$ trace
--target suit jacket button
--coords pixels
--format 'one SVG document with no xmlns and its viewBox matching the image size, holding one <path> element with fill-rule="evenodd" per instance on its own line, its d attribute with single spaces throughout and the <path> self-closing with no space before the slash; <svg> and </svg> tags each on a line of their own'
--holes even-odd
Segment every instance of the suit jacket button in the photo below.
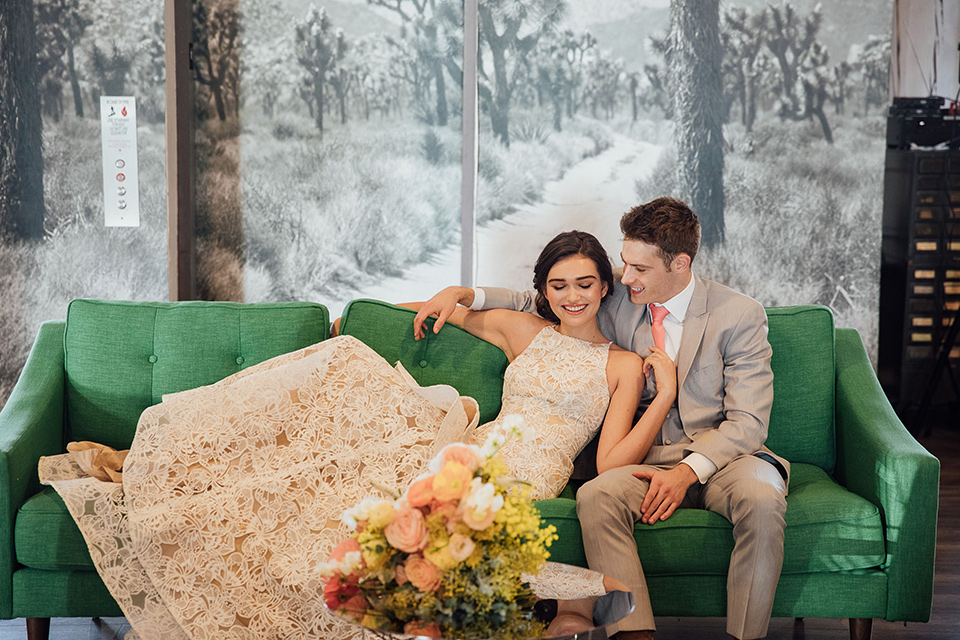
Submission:
<svg viewBox="0 0 960 640">
<path fill-rule="evenodd" d="M 425 368 L 428 366 L 428 362 L 426 360 L 422 360 L 418 363 L 421 368 Z"/>
</svg>

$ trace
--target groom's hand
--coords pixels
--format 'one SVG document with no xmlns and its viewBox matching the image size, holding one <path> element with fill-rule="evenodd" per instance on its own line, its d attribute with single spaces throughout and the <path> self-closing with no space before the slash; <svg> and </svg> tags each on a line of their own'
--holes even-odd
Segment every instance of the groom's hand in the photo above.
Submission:
<svg viewBox="0 0 960 640">
<path fill-rule="evenodd" d="M 459 286 L 451 286 L 442 290 L 422 304 L 414 320 L 414 337 L 418 340 L 426 335 L 424 323 L 428 317 L 433 316 L 438 317 L 433 327 L 433 332 L 438 333 L 459 303 L 467 307 L 474 302 L 474 293 L 472 288 Z"/>
<path fill-rule="evenodd" d="M 641 507 L 641 521 L 646 524 L 651 524 L 669 518 L 683 500 L 689 487 L 699 480 L 692 468 L 688 464 L 681 463 L 669 470 L 644 469 L 633 472 L 634 477 L 649 481 L 650 485 Z"/>
</svg>

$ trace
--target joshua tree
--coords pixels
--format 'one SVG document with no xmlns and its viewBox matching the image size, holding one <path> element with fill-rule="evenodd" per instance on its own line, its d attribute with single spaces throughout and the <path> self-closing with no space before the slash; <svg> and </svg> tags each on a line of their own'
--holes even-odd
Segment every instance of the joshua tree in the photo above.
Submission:
<svg viewBox="0 0 960 640">
<path fill-rule="evenodd" d="M 209 11 L 203 1 L 198 0 L 194 5 L 193 34 L 193 50 L 195 79 L 200 84 L 208 87 L 213 97 L 218 117 L 223 122 L 227 117 L 227 108 L 225 96 L 239 96 L 239 42 L 241 35 L 241 22 L 238 10 L 228 1 Z M 240 105 L 234 104 L 235 109 Z"/>
<path fill-rule="evenodd" d="M 306 70 L 308 83 L 312 89 L 315 106 L 314 114 L 316 125 L 322 136 L 323 128 L 323 116 L 325 105 L 324 87 L 328 77 L 335 73 L 336 66 L 344 57 L 346 50 L 346 42 L 342 29 L 334 29 L 324 7 L 318 8 L 311 4 L 306 19 L 296 25 L 296 51 L 299 64 Z"/>
<path fill-rule="evenodd" d="M 75 59 L 75 47 L 92 21 L 81 13 L 79 0 L 40 0 L 37 4 L 37 20 L 43 27 L 46 42 L 44 44 L 47 48 L 66 53 L 66 71 L 70 82 L 74 103 L 76 117 L 84 118 L 84 111 Z"/>
<path fill-rule="evenodd" d="M 531 54 L 540 37 L 554 29 L 566 10 L 566 3 L 553 0 L 485 0 L 478 5 L 479 19 L 479 38 L 481 47 L 487 49 L 492 66 L 492 79 L 483 62 L 483 51 L 478 59 L 478 92 L 490 117 L 493 133 L 505 146 L 509 146 L 509 113 L 513 92 L 520 78 L 525 77 L 525 64 L 527 56 Z"/>
</svg>

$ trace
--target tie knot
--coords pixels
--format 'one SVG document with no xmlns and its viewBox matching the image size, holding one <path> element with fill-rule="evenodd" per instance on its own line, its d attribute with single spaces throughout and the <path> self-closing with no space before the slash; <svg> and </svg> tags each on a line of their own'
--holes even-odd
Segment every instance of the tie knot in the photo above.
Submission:
<svg viewBox="0 0 960 640">
<path fill-rule="evenodd" d="M 669 311 L 666 307 L 650 304 L 649 307 L 653 323 L 657 323 L 662 324 L 664 318 L 669 315 Z"/>
</svg>

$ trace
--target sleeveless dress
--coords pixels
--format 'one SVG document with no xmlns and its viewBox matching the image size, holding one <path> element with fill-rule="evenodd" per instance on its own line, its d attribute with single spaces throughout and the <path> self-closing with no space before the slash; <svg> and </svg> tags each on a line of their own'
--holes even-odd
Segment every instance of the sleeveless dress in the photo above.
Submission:
<svg viewBox="0 0 960 640">
<path fill-rule="evenodd" d="M 360 341 L 346 335 L 265 362 L 209 386 L 174 394 L 144 411 L 124 467 L 123 485 L 85 478 L 69 455 L 41 459 L 40 479 L 56 488 L 83 533 L 99 573 L 141 640 L 166 640 L 356 638 L 363 632 L 329 615 L 323 605 L 321 576 L 314 569 L 347 534 L 338 518 L 345 509 L 376 493 L 373 484 L 405 489 L 443 445 L 456 441 L 483 441 L 496 422 L 476 429 L 476 403 L 443 386 L 420 388 L 401 367 L 394 368 Z M 539 433 L 532 442 L 510 441 L 500 451 L 517 477 L 535 484 L 537 498 L 557 496 L 569 476 L 573 459 L 599 428 L 609 400 L 606 378 L 607 345 L 596 345 L 564 336 L 547 326 L 507 369 L 501 416 L 519 412 Z"/>
<path fill-rule="evenodd" d="M 473 440 L 480 445 L 508 414 L 520 414 L 536 429 L 537 436 L 531 443 L 513 439 L 499 451 L 515 477 L 534 484 L 534 499 L 555 498 L 565 486 L 573 469 L 573 461 L 601 426 L 610 399 L 606 371 L 610 343 L 596 344 L 561 334 L 554 326 L 546 326 L 505 370 L 501 411 L 497 419 L 478 428 L 473 435 Z"/>
</svg>

